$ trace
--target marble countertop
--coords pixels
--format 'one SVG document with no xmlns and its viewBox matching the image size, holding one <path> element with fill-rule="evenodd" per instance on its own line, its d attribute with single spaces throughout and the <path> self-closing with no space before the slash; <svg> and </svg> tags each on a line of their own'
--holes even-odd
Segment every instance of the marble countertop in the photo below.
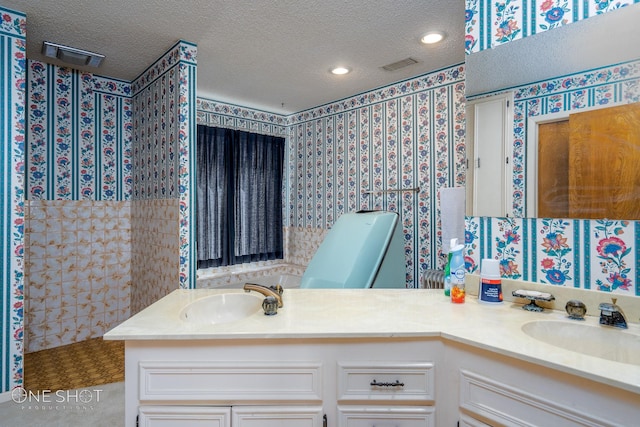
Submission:
<svg viewBox="0 0 640 427">
<path fill-rule="evenodd" d="M 286 289 L 283 296 L 284 305 L 275 316 L 265 316 L 261 310 L 244 319 L 222 324 L 201 324 L 185 322 L 178 315 L 187 304 L 201 298 L 218 293 L 245 292 L 240 289 L 202 289 L 198 290 L 176 290 L 105 334 L 104 338 L 110 340 L 165 340 L 329 338 L 439 337 L 573 374 L 640 394 L 640 366 L 606 360 L 563 349 L 532 338 L 522 331 L 523 324 L 538 320 L 553 320 L 572 323 L 563 311 L 547 310 L 539 314 L 522 310 L 522 305 L 506 301 L 502 304 L 494 305 L 481 303 L 474 297 L 468 296 L 465 304 L 451 304 L 440 290 L 412 289 L 349 290 L 345 289 Z M 616 331 L 640 336 L 640 324 L 634 323 L 625 331 Z M 588 316 L 581 324 L 598 326 L 598 317 Z"/>
</svg>

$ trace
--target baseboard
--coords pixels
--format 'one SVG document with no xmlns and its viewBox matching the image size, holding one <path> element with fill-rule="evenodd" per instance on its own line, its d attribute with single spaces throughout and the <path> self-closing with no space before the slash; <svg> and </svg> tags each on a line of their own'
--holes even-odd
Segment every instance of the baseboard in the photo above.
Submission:
<svg viewBox="0 0 640 427">
<path fill-rule="evenodd" d="M 0 393 L 0 403 L 3 403 L 8 402 L 12 400 L 12 391 L 8 391 L 6 392 Z"/>
</svg>

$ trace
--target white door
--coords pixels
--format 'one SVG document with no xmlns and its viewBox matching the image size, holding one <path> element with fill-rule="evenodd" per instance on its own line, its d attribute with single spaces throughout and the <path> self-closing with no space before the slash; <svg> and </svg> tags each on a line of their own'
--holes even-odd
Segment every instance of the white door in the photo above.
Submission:
<svg viewBox="0 0 640 427">
<path fill-rule="evenodd" d="M 513 96 L 511 92 L 469 102 L 471 106 L 466 110 L 473 115 L 469 120 L 473 128 L 473 216 L 509 217 L 511 210 L 511 204 L 510 183 L 512 179 L 510 157 L 512 150 L 509 124 L 513 122 L 512 101 Z"/>
</svg>

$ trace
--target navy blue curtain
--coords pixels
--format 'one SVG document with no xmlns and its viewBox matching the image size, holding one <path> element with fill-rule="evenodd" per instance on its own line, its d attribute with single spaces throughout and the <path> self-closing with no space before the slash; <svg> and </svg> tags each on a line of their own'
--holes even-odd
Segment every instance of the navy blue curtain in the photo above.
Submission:
<svg viewBox="0 0 640 427">
<path fill-rule="evenodd" d="M 258 134 L 237 130 L 198 125 L 197 150 L 197 248 L 198 268 L 204 268 L 283 258 L 282 184 L 285 138 Z"/>
</svg>

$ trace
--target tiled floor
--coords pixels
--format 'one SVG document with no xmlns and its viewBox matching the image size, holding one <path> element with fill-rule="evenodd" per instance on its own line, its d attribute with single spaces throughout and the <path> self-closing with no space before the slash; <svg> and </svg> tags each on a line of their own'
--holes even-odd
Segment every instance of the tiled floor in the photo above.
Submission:
<svg viewBox="0 0 640 427">
<path fill-rule="evenodd" d="M 24 367 L 25 389 L 33 391 L 44 390 L 68 390 L 124 381 L 124 343 L 120 341 L 106 341 L 101 338 L 95 338 L 86 341 L 26 354 Z"/>
</svg>

